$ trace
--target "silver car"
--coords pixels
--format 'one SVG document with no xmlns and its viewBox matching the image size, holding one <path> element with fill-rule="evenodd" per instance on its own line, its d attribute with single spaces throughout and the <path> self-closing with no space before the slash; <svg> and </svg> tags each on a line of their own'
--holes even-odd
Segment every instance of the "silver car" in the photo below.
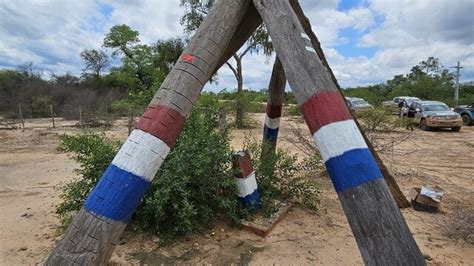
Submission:
<svg viewBox="0 0 474 266">
<path fill-rule="evenodd" d="M 345 97 L 348 106 L 352 112 L 355 112 L 366 109 L 371 109 L 374 107 L 362 98 L 352 97 Z"/>
<path fill-rule="evenodd" d="M 429 130 L 432 128 L 450 128 L 456 132 L 460 130 L 463 123 L 461 116 L 457 113 L 453 111 L 445 104 L 441 102 L 435 101 L 417 101 L 412 103 L 412 108 L 414 107 L 416 111 L 414 122 L 420 125 L 421 130 Z"/>
</svg>

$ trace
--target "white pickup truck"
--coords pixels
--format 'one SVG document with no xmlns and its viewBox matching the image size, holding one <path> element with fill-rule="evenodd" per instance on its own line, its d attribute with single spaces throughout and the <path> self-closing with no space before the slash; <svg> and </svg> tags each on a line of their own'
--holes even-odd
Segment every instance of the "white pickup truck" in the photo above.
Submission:
<svg viewBox="0 0 474 266">
<path fill-rule="evenodd" d="M 385 106 L 389 106 L 392 110 L 394 114 L 396 114 L 401 115 L 399 110 L 398 105 L 402 99 L 406 101 L 408 107 L 412 102 L 417 101 L 421 101 L 420 99 L 416 97 L 406 96 L 396 96 L 398 97 L 394 97 L 391 101 L 384 101 L 383 104 Z"/>
</svg>

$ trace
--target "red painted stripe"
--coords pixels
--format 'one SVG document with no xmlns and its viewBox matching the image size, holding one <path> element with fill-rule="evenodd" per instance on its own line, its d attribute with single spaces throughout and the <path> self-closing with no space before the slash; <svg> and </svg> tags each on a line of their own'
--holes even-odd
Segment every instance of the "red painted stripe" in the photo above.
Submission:
<svg viewBox="0 0 474 266">
<path fill-rule="evenodd" d="M 236 175 L 239 178 L 245 178 L 249 175 L 254 171 L 251 161 L 251 157 L 247 151 L 244 151 L 242 156 L 242 152 L 241 152 L 234 154 L 233 167 L 237 172 Z"/>
<path fill-rule="evenodd" d="M 191 62 L 191 64 L 194 60 L 195 58 L 196 57 L 190 54 L 182 54 L 180 58 L 182 61 Z"/>
<path fill-rule="evenodd" d="M 328 91 L 330 92 L 325 92 L 314 95 L 301 105 L 301 110 L 304 118 L 310 130 L 311 134 L 315 132 L 320 128 L 325 125 L 335 122 L 351 119 L 352 117 L 348 110 L 346 105 L 339 91 Z"/>
<path fill-rule="evenodd" d="M 184 124 L 185 119 L 180 113 L 173 109 L 166 106 L 160 105 L 149 105 L 143 116 L 139 120 L 136 128 L 151 134 L 158 138 L 167 144 L 170 148 L 174 146 L 176 140 Z"/>
<path fill-rule="evenodd" d="M 281 104 L 277 105 L 273 105 L 269 103 L 267 103 L 266 112 L 269 118 L 277 118 L 281 117 L 282 110 L 282 106 Z"/>
</svg>

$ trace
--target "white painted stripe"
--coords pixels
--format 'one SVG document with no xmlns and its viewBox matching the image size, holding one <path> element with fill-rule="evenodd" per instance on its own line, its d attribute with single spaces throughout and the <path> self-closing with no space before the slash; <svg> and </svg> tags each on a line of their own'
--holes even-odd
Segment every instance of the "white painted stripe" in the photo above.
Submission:
<svg viewBox="0 0 474 266">
<path fill-rule="evenodd" d="M 305 46 L 306 50 L 311 52 L 316 53 L 316 52 L 313 47 L 307 46 L 306 47 Z"/>
<path fill-rule="evenodd" d="M 245 178 L 236 178 L 237 193 L 238 197 L 244 197 L 251 194 L 257 189 L 257 185 L 255 175 L 255 171 L 254 171 Z"/>
<path fill-rule="evenodd" d="M 310 41 L 311 41 L 307 34 L 305 33 L 301 33 L 301 37 L 306 39 Z"/>
<path fill-rule="evenodd" d="M 267 114 L 265 114 L 265 125 L 268 127 L 266 128 L 275 129 L 279 128 L 280 124 L 280 118 L 269 118 Z"/>
<path fill-rule="evenodd" d="M 314 133 L 313 137 L 322 157 L 325 162 L 331 158 L 341 155 L 345 152 L 355 149 L 368 148 L 367 145 L 353 120 L 349 119 L 350 120 L 341 121 L 328 124 L 322 127 Z"/>
<path fill-rule="evenodd" d="M 170 150 L 166 143 L 152 135 L 141 130 L 134 129 L 115 157 L 112 162 L 112 164 L 126 171 L 130 172 L 147 180 L 151 181 L 160 167 Z"/>
</svg>

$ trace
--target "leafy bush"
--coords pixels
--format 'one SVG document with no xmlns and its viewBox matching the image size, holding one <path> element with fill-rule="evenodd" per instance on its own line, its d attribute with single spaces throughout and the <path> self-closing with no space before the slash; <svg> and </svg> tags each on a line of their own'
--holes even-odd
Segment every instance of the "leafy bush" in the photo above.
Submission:
<svg viewBox="0 0 474 266">
<path fill-rule="evenodd" d="M 319 203 L 319 198 L 321 190 L 318 184 L 314 178 L 316 172 L 325 168 L 320 157 L 316 155 L 309 157 L 299 162 L 297 156 L 286 151 L 278 149 L 274 152 L 270 152 L 271 146 L 270 142 L 262 144 L 253 139 L 247 137 L 245 143 L 245 149 L 249 151 L 252 158 L 252 164 L 256 172 L 257 180 L 261 197 L 262 209 L 264 213 L 271 214 L 272 210 L 272 201 L 276 199 L 282 201 L 293 201 L 299 204 L 303 208 L 313 212 L 317 211 Z"/>
<path fill-rule="evenodd" d="M 84 134 L 71 136 L 63 134 L 60 138 L 61 143 L 59 147 L 59 151 L 73 153 L 73 159 L 80 164 L 80 169 L 76 169 L 77 174 L 82 177 L 72 181 L 61 187 L 62 192 L 60 196 L 62 201 L 58 206 L 56 211 L 62 220 L 64 225 L 67 222 L 70 212 L 77 211 L 81 208 L 87 196 L 99 179 L 117 152 L 119 147 L 119 142 L 113 141 L 106 138 L 104 133 L 96 133 L 87 129 Z"/>
<path fill-rule="evenodd" d="M 168 239 L 191 232 L 198 232 L 207 227 L 215 220 L 216 216 L 220 214 L 234 222 L 244 214 L 240 208 L 235 195 L 235 188 L 234 173 L 231 168 L 231 157 L 232 153 L 230 149 L 228 133 L 216 131 L 218 116 L 216 111 L 207 110 L 204 114 L 195 112 L 189 117 L 176 145 L 167 158 L 153 182 L 152 187 L 147 193 L 144 200 L 138 210 L 136 218 L 138 227 L 159 234 L 163 241 Z"/>
<path fill-rule="evenodd" d="M 232 152 L 229 145 L 229 135 L 227 130 L 216 130 L 218 123 L 218 111 L 209 104 L 198 103 L 198 106 L 208 105 L 204 112 L 198 107 L 187 120 L 175 146 L 168 156 L 157 174 L 132 220 L 135 229 L 159 235 L 161 241 L 165 242 L 179 236 L 193 232 L 198 232 L 210 226 L 218 216 L 234 222 L 249 215 L 249 211 L 242 209 L 236 197 L 234 173 L 232 169 Z M 298 162 L 297 157 L 279 150 L 274 156 L 258 156 L 268 146 L 255 143 L 246 146 L 252 152 L 262 201 L 262 212 L 269 214 L 274 210 L 271 203 L 275 199 L 284 201 L 293 199 L 312 211 L 317 209 L 319 190 L 315 182 L 307 180 L 302 169 L 311 170 L 319 167 L 321 162 L 317 160 Z M 56 210 L 64 222 L 68 221 L 69 213 L 80 209 L 85 199 L 118 150 L 119 143 L 109 140 L 101 133 L 86 131 L 84 135 L 72 136 L 62 136 L 60 150 L 74 153 L 73 158 L 81 164 L 81 169 L 77 171 L 82 177 L 63 186 L 61 197 L 63 201 Z"/>
<path fill-rule="evenodd" d="M 50 106 L 49 108 L 50 101 L 49 97 L 45 96 L 37 96 L 32 98 L 31 108 L 33 117 L 46 117 L 50 116 Z"/>
<path fill-rule="evenodd" d="M 378 131 L 387 132 L 392 131 L 403 124 L 403 121 L 394 117 L 392 114 L 392 110 L 388 107 L 384 106 L 380 106 L 373 109 L 369 109 L 358 111 L 356 115 L 364 132 L 369 133 Z"/>
</svg>

